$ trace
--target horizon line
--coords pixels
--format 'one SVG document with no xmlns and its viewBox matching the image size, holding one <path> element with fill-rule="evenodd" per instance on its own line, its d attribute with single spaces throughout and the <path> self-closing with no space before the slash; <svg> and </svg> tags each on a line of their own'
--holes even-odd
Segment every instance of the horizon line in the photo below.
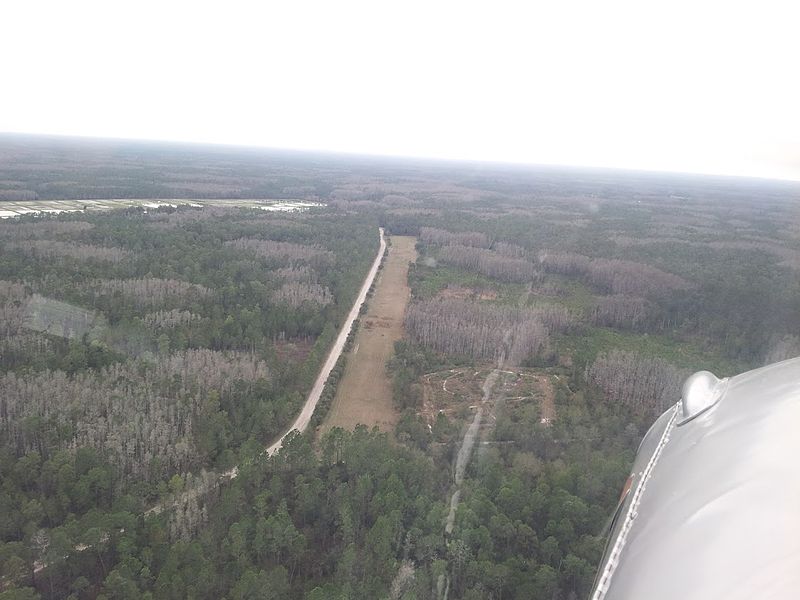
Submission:
<svg viewBox="0 0 800 600">
<path fill-rule="evenodd" d="M 219 149 L 232 149 L 281 153 L 280 152 L 348 158 L 394 160 L 406 162 L 418 161 L 424 162 L 521 168 L 559 168 L 563 169 L 612 171 L 630 174 L 641 174 L 754 180 L 766 182 L 787 183 L 800 183 L 800 173 L 796 176 L 774 176 L 724 173 L 707 171 L 681 171 L 668 168 L 619 166 L 615 165 L 587 164 L 482 158 L 471 158 L 447 156 L 400 154 L 304 147 L 283 147 L 252 143 L 242 143 L 219 141 L 108 136 L 101 136 L 81 134 L 19 131 L 0 131 L 0 136 L 15 136 L 93 142 L 120 142 L 170 145 L 174 146 L 211 147 Z"/>
</svg>

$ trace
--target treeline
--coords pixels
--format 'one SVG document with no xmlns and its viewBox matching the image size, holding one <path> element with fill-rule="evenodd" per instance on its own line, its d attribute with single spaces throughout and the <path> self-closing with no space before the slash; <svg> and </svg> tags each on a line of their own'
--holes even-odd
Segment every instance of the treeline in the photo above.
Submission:
<svg viewBox="0 0 800 600">
<path fill-rule="evenodd" d="M 133 256 L 131 252 L 119 248 L 98 246 L 87 244 L 78 244 L 49 240 L 33 240 L 22 242 L 10 243 L 6 247 L 18 249 L 33 255 L 47 258 L 68 256 L 80 260 L 97 260 L 118 263 Z"/>
<path fill-rule="evenodd" d="M 136 209 L 92 216 L 92 222 L 70 220 L 73 216 L 1 224 L 4 232 L 0 240 L 4 257 L 0 277 L 26 287 L 28 299 L 33 292 L 51 301 L 57 300 L 97 311 L 107 318 L 114 346 L 137 354 L 158 349 L 160 336 L 167 335 L 170 349 L 198 347 L 239 350 L 269 347 L 272 340 L 317 337 L 327 321 L 342 317 L 368 265 L 370 246 L 377 243 L 374 225 L 357 217 L 317 219 L 310 215 L 280 216 L 249 210 L 215 210 L 215 219 L 188 219 L 183 225 L 167 230 L 154 230 L 153 226 L 172 216 L 203 214 L 204 210 L 163 208 L 146 213 Z M 34 256 L 14 247 L 13 239 L 33 237 L 44 243 L 117 248 L 132 254 L 121 263 L 82 261 L 80 267 L 58 256 Z M 151 328 L 141 319 L 158 310 L 187 310 L 201 317 L 168 330 Z M 249 239 L 259 247 L 277 248 L 277 257 L 264 262 L 254 260 L 251 251 L 223 243 Z M 304 286 L 285 285 L 296 281 Z"/>
<path fill-rule="evenodd" d="M 493 438 L 497 443 L 480 452 L 468 473 L 449 548 L 448 559 L 452 599 L 475 600 L 485 598 L 584 598 L 589 594 L 604 545 L 603 527 L 617 502 L 620 487 L 628 474 L 629 464 L 640 435 L 640 429 L 631 423 L 624 407 L 595 405 L 558 387 L 559 418 L 546 427 L 539 422 L 540 414 L 530 404 L 508 405 L 497 411 Z"/>
<path fill-rule="evenodd" d="M 224 353 L 207 350 L 191 350 L 161 358 L 155 363 L 137 361 L 115 364 L 95 372 L 83 372 L 70 376 L 60 371 L 46 371 L 33 375 L 6 374 L 0 378 L 0 438 L 20 457 L 33 450 L 46 459 L 55 451 L 78 447 L 93 447 L 110 460 L 121 477 L 146 478 L 156 481 L 169 473 L 187 471 L 210 462 L 226 449 L 233 426 L 225 411 L 237 412 L 245 408 L 234 403 L 256 403 L 263 409 L 272 395 L 266 363 L 253 355 Z"/>
<path fill-rule="evenodd" d="M 96 298 L 100 296 L 108 296 L 112 297 L 123 296 L 140 306 L 149 307 L 162 306 L 171 303 L 185 304 L 189 298 L 209 298 L 213 292 L 207 287 L 178 280 L 149 277 L 140 279 L 99 279 L 88 283 L 88 293 Z"/>
<path fill-rule="evenodd" d="M 316 272 L 305 265 L 290 265 L 292 266 L 276 269 L 271 271 L 271 275 L 280 280 L 291 282 L 314 282 L 317 276 Z"/>
<path fill-rule="evenodd" d="M 332 255 L 329 251 L 316 247 L 288 242 L 248 238 L 240 238 L 225 243 L 227 246 L 252 253 L 261 258 L 275 260 L 281 263 L 307 262 L 314 261 L 319 265 L 331 260 Z"/>
<path fill-rule="evenodd" d="M 149 530 L 164 538 L 163 553 L 172 541 L 194 535 L 207 519 L 215 478 L 202 472 L 224 470 L 259 453 L 294 418 L 379 247 L 377 229 L 372 218 L 338 214 L 273 215 L 243 208 L 214 212 L 214 219 L 195 218 L 199 210 L 164 208 L 145 212 L 137 208 L 89 215 L 28 218 L 0 224 L 0 469 L 3 483 L 0 487 L 0 560 L 2 572 L 30 582 L 33 562 L 52 564 L 38 589 L 49 598 L 98 596 L 101 581 L 124 556 L 116 552 L 119 539 L 128 544 L 146 534 L 120 535 L 120 526 L 112 526 L 120 512 L 129 513 L 123 530 L 133 532 L 144 508 L 173 497 L 180 500 L 178 509 L 168 512 Z M 119 260 L 98 260 L 100 248 L 120 249 Z M 296 342 L 309 350 L 298 353 L 285 351 Z M 124 597 L 111 582 L 108 597 Z M 73 567 L 60 571 L 70 554 Z"/>
<path fill-rule="evenodd" d="M 496 361 L 502 358 L 510 365 L 517 365 L 536 356 L 548 343 L 549 331 L 566 329 L 573 322 L 568 312 L 564 307 L 547 307 L 523 309 L 500 305 L 490 305 L 451 299 L 436 299 L 411 303 L 407 309 L 405 321 L 406 332 L 413 341 L 437 352 L 479 360 L 489 360 Z"/>
<path fill-rule="evenodd" d="M 603 526 L 614 508 L 638 441 L 655 414 L 677 401 L 686 374 L 666 360 L 654 356 L 595 348 L 572 361 L 571 346 L 603 326 L 642 332 L 662 330 L 677 296 L 693 292 L 686 280 L 654 266 L 620 259 L 591 258 L 579 252 L 543 252 L 536 263 L 526 259 L 535 253 L 497 230 L 487 239 L 500 239 L 487 248 L 466 247 L 439 235 L 437 248 L 427 248 L 420 265 L 439 263 L 457 266 L 463 271 L 424 266 L 417 270 L 414 289 L 430 300 L 414 299 L 407 311 L 405 340 L 397 344 L 391 366 L 395 402 L 405 411 L 398 426 L 397 439 L 429 452 L 441 469 L 452 470 L 460 436 L 452 435 L 464 421 L 450 427 L 444 412 L 431 419 L 422 375 L 466 361 L 495 361 L 506 356 L 508 365 L 550 365 L 547 372 L 537 371 L 537 377 L 549 377 L 550 385 L 540 387 L 535 400 L 505 397 L 501 391 L 487 409 L 494 418 L 481 432 L 482 447 L 467 472 L 452 537 L 448 541 L 446 580 L 453 599 L 502 598 L 576 598 L 588 595 L 603 546 Z M 490 259 L 513 267 L 520 262 L 534 265 L 539 277 L 525 290 L 503 284 L 514 280 L 486 267 Z M 542 424 L 539 397 L 554 393 L 555 417 Z M 551 305 L 527 308 L 532 296 L 540 298 L 548 285 Z M 454 405 L 446 411 L 470 422 L 466 407 Z M 561 367 L 546 349 L 565 350 Z M 452 298 L 463 293 L 474 301 Z M 466 228 L 469 218 L 453 228 Z M 495 294 L 477 293 L 488 288 Z"/>
<path fill-rule="evenodd" d="M 587 321 L 598 326 L 644 331 L 649 328 L 663 329 L 673 325 L 676 320 L 687 317 L 674 311 L 676 296 L 683 297 L 692 287 L 685 279 L 650 265 L 629 260 L 594 258 L 575 252 L 539 250 L 535 262 L 527 258 L 534 253 L 523 246 L 509 241 L 497 241 L 490 243 L 491 236 L 476 237 L 473 232 L 455 234 L 443 229 L 420 227 L 420 239 L 433 247 L 430 254 L 442 264 L 454 266 L 501 282 L 534 284 L 538 293 L 543 293 L 544 288 L 557 290 L 557 286 L 550 280 L 545 281 L 547 273 L 579 278 L 592 287 L 610 295 L 598 297 L 586 310 Z M 458 242 L 459 236 L 470 236 L 475 245 L 468 246 Z"/>
<path fill-rule="evenodd" d="M 543 268 L 550 272 L 568 275 L 582 275 L 588 272 L 591 259 L 586 256 L 572 252 L 552 252 L 544 250 L 539 253 L 538 259 Z"/>
<path fill-rule="evenodd" d="M 646 264 L 626 260 L 598 258 L 594 259 L 575 253 L 553 253 L 544 251 L 539 256 L 540 263 L 546 270 L 556 273 L 584 276 L 592 285 L 614 294 L 662 297 L 669 292 L 688 289 L 690 285 L 683 278 Z"/>
<path fill-rule="evenodd" d="M 600 354 L 587 369 L 584 375 L 587 381 L 597 386 L 604 392 L 606 402 L 620 403 L 634 410 L 650 415 L 658 415 L 680 399 L 682 383 L 690 373 L 679 369 L 664 359 L 639 355 L 632 352 L 614 350 Z"/>
<path fill-rule="evenodd" d="M 0 333 L 4 339 L 16 334 L 22 326 L 25 315 L 25 305 L 28 294 L 27 295 L 26 287 L 23 283 L 0 280 Z"/>
<path fill-rule="evenodd" d="M 611 259 L 595 259 L 590 262 L 586 275 L 592 284 L 616 294 L 647 295 L 662 297 L 669 292 L 688 289 L 689 284 L 680 277 L 648 265 L 625 260 Z"/>
<path fill-rule="evenodd" d="M 332 600 L 385 598 L 395 589 L 400 596 L 434 600 L 447 551 L 440 523 L 445 511 L 441 496 L 448 479 L 421 455 L 389 443 L 385 435 L 367 431 L 363 426 L 350 433 L 336 428 L 322 440 L 319 458 L 304 436 L 292 437 L 275 459 L 258 458 L 220 491 L 212 506 L 185 520 L 184 528 L 205 518 L 205 523 L 192 537 L 180 542 L 181 527 L 174 528 L 174 540 L 164 534 L 171 529 L 168 514 L 151 515 L 139 520 L 127 510 L 134 508 L 119 501 L 104 519 L 86 518 L 84 532 L 68 526 L 56 530 L 44 540 L 52 563 L 34 580 L 45 597 L 64 597 L 77 588 L 80 595 L 119 599 L 247 598 Z M 5 573 L 19 573 L 30 586 L 30 573 L 36 552 L 20 543 L 0 551 L 0 565 Z M 20 471 L 0 471 L 18 486 L 37 485 L 41 466 L 37 463 L 25 479 Z M 62 481 L 68 496 L 87 474 L 83 463 Z M 74 546 L 83 543 L 88 549 L 76 553 Z"/>
<path fill-rule="evenodd" d="M 477 272 L 502 281 L 527 283 L 539 281 L 542 275 L 535 264 L 520 258 L 512 258 L 506 255 L 486 249 L 457 245 L 448 245 L 440 249 L 438 256 L 442 262 Z"/>
<path fill-rule="evenodd" d="M 273 295 L 273 300 L 277 303 L 285 303 L 296 308 L 308 303 L 317 305 L 321 307 L 333 303 L 333 297 L 328 288 L 315 283 L 305 283 L 293 281 L 284 284 Z"/>
<path fill-rule="evenodd" d="M 526 249 L 516 244 L 503 242 L 498 242 L 493 245 L 492 249 L 500 255 L 512 258 L 523 258 L 527 256 L 527 252 Z"/>
<path fill-rule="evenodd" d="M 643 298 L 621 294 L 610 296 L 597 297 L 591 311 L 590 320 L 597 325 L 624 329 L 643 330 L 649 323 L 649 317 L 651 316 L 648 301 Z"/>
<path fill-rule="evenodd" d="M 155 329 L 170 328 L 191 324 L 202 319 L 199 315 L 186 310 L 173 309 L 171 310 L 162 310 L 147 314 L 141 319 L 145 324 Z"/>
<path fill-rule="evenodd" d="M 512 280 L 498 273 L 497 257 L 531 262 L 545 277 L 536 279 L 536 292 L 557 291 L 567 302 L 582 284 L 605 296 L 631 298 L 630 302 L 606 298 L 592 302 L 573 297 L 590 324 L 639 331 L 668 332 L 673 338 L 714 348 L 727 359 L 755 366 L 771 354 L 774 338 L 786 333 L 796 336 L 798 283 L 790 263 L 782 259 L 795 252 L 796 241 L 788 231 L 778 234 L 779 224 L 743 205 L 735 228 L 726 227 L 725 204 L 699 203 L 694 208 L 716 224 L 713 229 L 693 222 L 693 214 L 679 219 L 680 227 L 674 225 L 675 215 L 655 203 L 629 206 L 619 199 L 555 204 L 531 200 L 478 202 L 468 207 L 438 207 L 420 201 L 416 211 L 387 210 L 382 218 L 390 230 L 415 235 L 426 232 L 421 239 L 426 255 L 422 264 L 434 269 L 434 260 L 503 282 Z M 451 247 L 463 246 L 454 235 L 482 233 L 468 251 L 455 252 Z M 443 283 L 457 284 L 456 273 L 437 272 Z M 760 244 L 737 242 L 744 235 Z M 616 243 L 627 238 L 648 243 Z M 476 250 L 492 252 L 483 257 Z M 746 235 L 736 232 L 745 227 Z"/>
<path fill-rule="evenodd" d="M 433 557 L 443 561 L 444 576 L 451 598 L 462 600 L 493 598 L 580 598 L 588 595 L 604 545 L 603 529 L 617 502 L 619 490 L 628 474 L 630 462 L 651 416 L 637 417 L 634 411 L 621 403 L 607 402 L 598 388 L 587 386 L 579 375 L 568 382 L 554 378 L 557 419 L 546 425 L 541 423 L 538 402 L 503 402 L 500 396 L 493 411 L 496 421 L 467 473 L 452 535 L 448 539 L 447 554 Z M 460 440 L 459 425 L 440 412 L 432 424 L 408 409 L 398 425 L 398 438 L 403 443 L 428 451 L 439 470 L 450 474 Z M 422 374 L 447 367 L 425 350 L 406 341 L 398 342 L 391 367 L 395 378 L 395 398 L 405 406 L 416 406 L 402 394 L 413 393 Z M 429 593 L 417 597 L 434 599 L 439 597 Z"/>
<path fill-rule="evenodd" d="M 478 248 L 489 248 L 491 244 L 489 237 L 484 233 L 472 231 L 462 232 L 452 232 L 447 230 L 429 227 L 419 227 L 419 238 L 423 243 L 428 244 L 444 246 L 449 245 L 456 245 L 473 247 Z"/>
<path fill-rule="evenodd" d="M 38 239 L 67 234 L 77 234 L 92 229 L 95 224 L 83 221 L 68 221 L 54 219 L 30 221 L 4 220 L 0 221 L 0 239 L 14 241 Z"/>
</svg>

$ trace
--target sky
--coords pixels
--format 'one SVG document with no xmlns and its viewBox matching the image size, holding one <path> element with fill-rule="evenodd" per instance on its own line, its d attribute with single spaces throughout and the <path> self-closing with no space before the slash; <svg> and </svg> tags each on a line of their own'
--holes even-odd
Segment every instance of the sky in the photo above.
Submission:
<svg viewBox="0 0 800 600">
<path fill-rule="evenodd" d="M 0 54 L 4 85 L 0 95 L 0 131 L 201 142 L 390 155 L 676 171 L 800 179 L 800 33 L 800 4 L 793 1 L 576 0 L 526 1 L 372 0 L 190 1 L 71 1 L 3 0 Z"/>
</svg>

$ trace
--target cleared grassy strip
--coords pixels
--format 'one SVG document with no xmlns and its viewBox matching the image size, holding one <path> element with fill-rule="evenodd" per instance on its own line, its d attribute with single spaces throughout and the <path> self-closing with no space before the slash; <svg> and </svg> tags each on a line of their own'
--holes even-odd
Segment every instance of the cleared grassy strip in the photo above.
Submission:
<svg viewBox="0 0 800 600">
<path fill-rule="evenodd" d="M 394 343 L 402 338 L 404 313 L 410 298 L 410 289 L 408 285 L 408 265 L 416 260 L 415 237 L 393 236 L 386 264 L 376 283 L 375 294 L 368 304 L 368 312 L 361 317 L 359 329 L 347 358 L 347 365 L 330 410 L 321 428 L 321 434 L 336 426 L 351 430 L 358 424 L 377 426 L 384 431 L 392 431 L 397 419 L 397 414 L 393 405 L 390 380 L 386 370 L 386 363 L 393 353 Z"/>
</svg>

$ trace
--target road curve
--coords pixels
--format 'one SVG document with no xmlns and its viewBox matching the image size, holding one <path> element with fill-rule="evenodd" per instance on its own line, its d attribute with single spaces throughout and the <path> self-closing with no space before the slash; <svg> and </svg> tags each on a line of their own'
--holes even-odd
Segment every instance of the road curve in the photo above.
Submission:
<svg viewBox="0 0 800 600">
<path fill-rule="evenodd" d="M 267 455 L 272 455 L 280 449 L 286 436 L 295 429 L 302 432 L 307 428 L 330 373 L 336 364 L 342 352 L 350 332 L 364 302 L 367 294 L 375 278 L 385 251 L 386 245 L 383 228 L 379 228 L 380 242 L 379 250 L 356 299 L 345 321 L 340 328 L 339 334 L 335 341 L 298 417 L 280 439 L 266 449 Z"/>
</svg>

